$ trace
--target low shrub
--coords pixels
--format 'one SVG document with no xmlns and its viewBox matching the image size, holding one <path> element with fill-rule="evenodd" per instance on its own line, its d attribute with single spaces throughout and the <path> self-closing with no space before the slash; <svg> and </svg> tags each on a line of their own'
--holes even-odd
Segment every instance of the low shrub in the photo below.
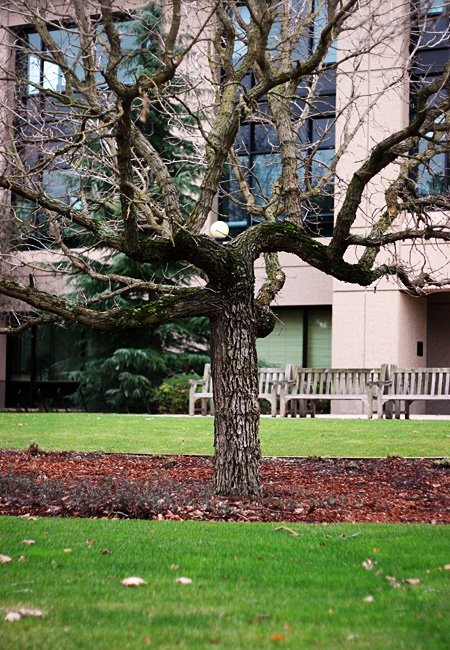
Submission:
<svg viewBox="0 0 450 650">
<path fill-rule="evenodd" d="M 153 393 L 152 400 L 155 409 L 158 413 L 167 414 L 179 414 L 188 413 L 189 407 L 189 379 L 199 379 L 199 375 L 193 374 L 189 375 L 178 375 L 166 378 L 163 382 Z"/>
</svg>

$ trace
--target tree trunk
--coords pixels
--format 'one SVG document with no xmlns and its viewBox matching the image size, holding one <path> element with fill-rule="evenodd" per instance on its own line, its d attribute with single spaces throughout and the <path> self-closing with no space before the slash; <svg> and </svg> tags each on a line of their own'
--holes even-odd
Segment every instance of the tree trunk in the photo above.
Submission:
<svg viewBox="0 0 450 650">
<path fill-rule="evenodd" d="M 256 349 L 256 327 L 253 298 L 253 290 L 246 292 L 247 300 L 243 299 L 242 293 L 238 299 L 234 291 L 234 300 L 229 302 L 211 321 L 211 354 L 215 416 L 215 455 L 213 484 L 216 493 L 224 495 L 254 495 L 259 493 L 260 487 L 259 461 L 260 457 L 258 383 L 258 367 Z"/>
</svg>

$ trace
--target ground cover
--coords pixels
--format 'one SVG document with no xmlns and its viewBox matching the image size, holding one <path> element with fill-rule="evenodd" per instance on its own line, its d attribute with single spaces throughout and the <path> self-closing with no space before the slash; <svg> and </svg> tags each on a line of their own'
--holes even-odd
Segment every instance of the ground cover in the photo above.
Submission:
<svg viewBox="0 0 450 650">
<path fill-rule="evenodd" d="M 213 419 L 197 417 L 167 417 L 72 413 L 0 413 L 0 448 L 27 448 L 33 439 L 43 450 L 68 450 L 143 453 L 192 454 L 213 454 Z M 403 456 L 450 456 L 450 425 L 449 421 L 427 420 L 399 420 L 285 419 L 261 418 L 261 434 L 262 454 L 270 456 L 308 456 L 312 455 L 354 457 L 398 455 Z"/>
<path fill-rule="evenodd" d="M 194 649 L 216 647 L 237 650 L 273 648 L 364 649 L 377 650 L 396 649 L 448 650 L 450 587 L 448 532 L 445 527 L 358 524 L 310 525 L 291 524 L 294 534 L 273 524 L 243 524 L 43 519 L 35 521 L 4 517 L 0 518 L 0 551 L 14 560 L 0 566 L 1 648 L 20 650 L 121 650 L 151 647 L 171 650 L 175 648 Z M 40 609 L 48 614 L 43 618 L 25 618 L 11 623 L 4 621 L 7 612 L 21 608 Z M 130 576 L 140 576 L 148 584 L 134 588 L 122 587 L 121 580 Z M 189 577 L 191 584 L 176 583 L 178 577 Z M 22 540 L 33 540 L 34 545 L 24 545 Z"/>
<path fill-rule="evenodd" d="M 40 515 L 58 517 L 102 517 L 183 520 L 189 519 L 222 521 L 387 522 L 450 523 L 450 462 L 428 459 L 337 459 L 313 457 L 305 459 L 264 459 L 261 463 L 262 495 L 253 499 L 224 498 L 213 495 L 211 485 L 213 463 L 210 457 L 186 456 L 139 456 L 119 454 L 106 455 L 64 452 L 29 453 L 24 451 L 4 450 L 0 452 L 0 515 Z"/>
</svg>

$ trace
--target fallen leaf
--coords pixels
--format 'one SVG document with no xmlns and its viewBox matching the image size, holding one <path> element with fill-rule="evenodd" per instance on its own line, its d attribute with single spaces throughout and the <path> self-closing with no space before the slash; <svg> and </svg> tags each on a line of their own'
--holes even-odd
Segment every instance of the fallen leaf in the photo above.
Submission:
<svg viewBox="0 0 450 650">
<path fill-rule="evenodd" d="M 47 612 L 37 609 L 32 609 L 20 608 L 17 610 L 13 610 L 8 613 L 5 618 L 5 621 L 11 622 L 19 620 L 26 617 L 38 617 L 42 618 L 47 616 Z"/>
<path fill-rule="evenodd" d="M 90 548 L 97 543 L 95 542 L 97 541 L 88 539 L 87 541 L 86 539 L 86 543 L 88 546 Z"/>
<path fill-rule="evenodd" d="M 101 552 L 104 555 L 112 555 L 112 551 L 108 549 L 102 549 Z"/>
<path fill-rule="evenodd" d="M 364 602 L 374 602 L 374 597 L 370 595 L 364 598 Z"/>
<path fill-rule="evenodd" d="M 334 614 L 334 610 L 331 608 L 329 608 L 328 612 L 331 616 L 332 615 Z"/>
<path fill-rule="evenodd" d="M 70 548 L 67 548 L 63 549 L 63 552 L 67 553 L 71 553 L 72 551 L 72 549 Z"/>
<path fill-rule="evenodd" d="M 450 571 L 450 564 L 446 564 L 445 566 L 444 564 L 444 570 L 449 571 Z"/>
<path fill-rule="evenodd" d="M 376 554 L 377 553 L 379 552 L 379 549 L 376 547 L 374 547 L 373 550 Z"/>
<path fill-rule="evenodd" d="M 0 555 L 0 563 L 5 564 L 13 561 L 12 558 L 6 555 Z"/>
<path fill-rule="evenodd" d="M 129 577 L 122 580 L 121 583 L 124 586 L 130 587 L 133 586 L 138 586 L 147 584 L 148 583 L 141 578 L 139 577 Z"/>
<path fill-rule="evenodd" d="M 389 576 L 385 576 L 385 578 L 386 580 L 391 582 L 395 582 L 395 577 Z"/>
<path fill-rule="evenodd" d="M 33 540 L 23 540 L 21 543 L 25 545 L 34 545 L 35 543 L 35 541 Z"/>
<path fill-rule="evenodd" d="M 405 581 L 404 582 L 411 585 L 416 585 L 420 584 L 421 580 L 416 578 L 414 579 L 405 579 Z"/>
<path fill-rule="evenodd" d="M 367 570 L 372 570 L 377 563 L 373 563 L 371 559 L 369 558 L 367 558 L 367 560 L 362 562 L 363 567 Z"/>
<path fill-rule="evenodd" d="M 268 613 L 264 614 L 258 614 L 257 617 L 258 621 L 265 620 L 263 619 L 268 619 L 270 618 L 270 614 Z"/>
<path fill-rule="evenodd" d="M 282 641 L 283 641 L 287 638 L 283 635 L 278 633 L 272 634 L 271 641 L 275 642 Z"/>
<path fill-rule="evenodd" d="M 144 640 L 144 642 L 146 645 L 150 645 L 151 641 L 151 638 L 150 637 L 146 637 Z"/>
<path fill-rule="evenodd" d="M 185 584 L 183 585 L 192 584 L 192 579 L 185 577 L 180 577 L 176 579 L 176 583 Z"/>
<path fill-rule="evenodd" d="M 299 536 L 299 533 L 285 526 L 281 526 L 274 529 L 276 531 L 284 530 L 284 531 L 288 532 L 294 536 Z"/>
<path fill-rule="evenodd" d="M 26 561 L 25 555 L 24 557 L 23 555 L 19 557 L 18 562 L 22 562 Z"/>
</svg>

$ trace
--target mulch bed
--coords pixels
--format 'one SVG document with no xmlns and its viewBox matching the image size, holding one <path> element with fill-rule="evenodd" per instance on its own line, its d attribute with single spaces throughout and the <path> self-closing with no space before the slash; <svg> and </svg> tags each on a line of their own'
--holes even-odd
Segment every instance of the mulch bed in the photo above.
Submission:
<svg viewBox="0 0 450 650">
<path fill-rule="evenodd" d="M 212 461 L 211 457 L 180 456 L 108 455 L 68 452 L 39 452 L 32 454 L 26 451 L 0 450 L 0 514 L 70 517 L 84 517 L 235 521 L 340 522 L 405 522 L 440 524 L 450 524 L 450 469 L 429 459 L 331 459 L 327 458 L 285 459 L 266 458 L 261 461 L 262 493 L 261 498 L 249 500 L 214 496 L 211 489 Z"/>
</svg>

